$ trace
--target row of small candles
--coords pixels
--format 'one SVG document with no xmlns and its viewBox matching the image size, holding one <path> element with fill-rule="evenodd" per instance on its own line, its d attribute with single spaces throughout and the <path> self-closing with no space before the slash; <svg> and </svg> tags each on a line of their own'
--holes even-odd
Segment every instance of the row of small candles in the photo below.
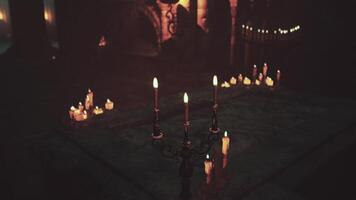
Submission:
<svg viewBox="0 0 356 200">
<path fill-rule="evenodd" d="M 261 74 L 260 72 L 257 78 L 257 66 L 255 65 L 254 64 L 252 74 L 253 78 L 252 80 L 246 76 L 245 78 L 242 74 L 239 74 L 237 80 L 235 77 L 231 77 L 230 81 L 229 82 L 225 81 L 221 84 L 221 87 L 224 88 L 230 88 L 232 84 L 233 85 L 242 84 L 246 86 L 254 85 L 259 86 L 264 84 L 269 87 L 273 87 L 275 84 L 273 79 L 268 76 L 268 66 L 265 62 Z M 280 81 L 281 75 L 281 71 L 279 70 L 277 70 L 276 76 L 277 86 L 278 86 Z"/>
<path fill-rule="evenodd" d="M 94 103 L 93 98 L 94 100 L 94 94 L 92 90 L 88 88 L 88 92 L 85 99 L 85 104 L 83 105 L 80 101 L 77 108 L 73 106 L 72 105 L 69 111 L 69 116 L 71 120 L 78 121 L 83 121 L 87 120 L 90 113 L 91 113 L 95 115 L 100 115 L 104 113 L 104 109 L 101 108 L 97 106 L 94 107 Z M 105 104 L 105 110 L 109 111 L 114 109 L 114 103 L 109 99 L 108 98 Z"/>
</svg>

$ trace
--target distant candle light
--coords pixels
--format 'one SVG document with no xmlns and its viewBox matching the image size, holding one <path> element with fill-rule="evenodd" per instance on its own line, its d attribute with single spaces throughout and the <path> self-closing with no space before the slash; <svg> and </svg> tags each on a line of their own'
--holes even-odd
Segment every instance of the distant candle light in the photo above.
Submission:
<svg viewBox="0 0 356 200">
<path fill-rule="evenodd" d="M 156 77 L 154 77 L 153 82 L 153 86 L 154 88 L 158 88 L 158 81 Z"/>
</svg>

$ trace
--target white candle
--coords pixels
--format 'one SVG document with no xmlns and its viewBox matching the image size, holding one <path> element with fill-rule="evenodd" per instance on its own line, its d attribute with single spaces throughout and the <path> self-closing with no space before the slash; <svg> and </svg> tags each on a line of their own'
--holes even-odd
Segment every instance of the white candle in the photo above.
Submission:
<svg viewBox="0 0 356 200">
<path fill-rule="evenodd" d="M 73 119 L 74 117 L 74 113 L 76 109 L 74 106 L 71 106 L 69 111 L 69 115 L 70 119 Z"/>
<path fill-rule="evenodd" d="M 90 107 L 93 107 L 94 105 L 93 99 L 94 93 L 90 90 L 92 89 L 88 89 L 88 94 L 87 94 L 89 99 Z"/>
<path fill-rule="evenodd" d="M 263 80 L 263 74 L 261 73 L 259 73 L 258 79 L 261 83 Z"/>
<path fill-rule="evenodd" d="M 272 87 L 273 87 L 274 83 L 274 81 L 269 77 L 267 77 L 265 82 L 267 86 Z"/>
<path fill-rule="evenodd" d="M 277 70 L 277 73 L 276 78 L 277 82 L 279 82 L 281 77 L 281 73 L 280 70 Z"/>
<path fill-rule="evenodd" d="M 110 98 L 109 100 L 108 98 L 105 104 L 105 109 L 108 110 L 112 110 L 114 108 L 114 104 L 111 100 L 110 102 Z"/>
<path fill-rule="evenodd" d="M 158 88 L 159 84 L 158 86 L 158 81 L 156 77 L 155 76 L 153 80 L 154 96 L 154 109 L 158 109 Z"/>
<path fill-rule="evenodd" d="M 246 85 L 251 85 L 251 80 L 247 77 L 246 76 L 243 80 L 243 84 Z"/>
<path fill-rule="evenodd" d="M 238 82 L 241 83 L 243 82 L 243 78 L 242 74 L 239 74 L 238 77 Z"/>
<path fill-rule="evenodd" d="M 184 99 L 183 97 L 184 103 L 184 108 L 185 106 L 184 113 L 184 122 L 186 125 L 189 121 L 189 98 L 186 92 L 184 94 Z"/>
<path fill-rule="evenodd" d="M 97 105 L 93 111 L 94 114 L 97 115 L 103 114 L 103 112 L 104 112 L 102 108 L 99 108 Z"/>
<path fill-rule="evenodd" d="M 237 83 L 237 79 L 235 77 L 231 77 L 230 82 L 231 85 L 236 85 Z"/>
<path fill-rule="evenodd" d="M 88 95 L 86 95 L 85 104 L 85 109 L 88 110 L 89 110 L 91 106 L 90 101 L 90 99 Z"/>
<path fill-rule="evenodd" d="M 217 94 L 218 86 L 217 88 L 218 84 L 218 80 L 216 75 L 214 75 L 213 80 L 213 90 L 214 88 L 213 95 L 213 100 L 215 106 L 217 103 Z"/>
<path fill-rule="evenodd" d="M 208 153 L 206 156 L 206 160 L 204 161 L 205 171 L 206 175 L 211 175 L 212 170 L 213 166 L 213 164 L 211 160 L 210 161 L 210 157 Z"/>
<path fill-rule="evenodd" d="M 264 63 L 263 70 L 263 77 L 267 77 L 268 67 L 266 63 Z"/>
<path fill-rule="evenodd" d="M 230 138 L 228 136 L 227 131 L 225 131 L 224 136 L 222 139 L 222 154 L 227 155 L 229 150 Z"/>
<path fill-rule="evenodd" d="M 83 107 L 82 102 L 79 102 L 78 107 L 78 108 L 82 113 L 84 110 L 84 105 Z"/>
</svg>

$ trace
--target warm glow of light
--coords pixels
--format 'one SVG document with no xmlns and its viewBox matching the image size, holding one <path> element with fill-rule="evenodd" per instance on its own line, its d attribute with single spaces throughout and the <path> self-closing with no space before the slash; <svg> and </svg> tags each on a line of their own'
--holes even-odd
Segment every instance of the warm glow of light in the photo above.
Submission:
<svg viewBox="0 0 356 200">
<path fill-rule="evenodd" d="M 156 77 L 154 77 L 153 82 L 153 87 L 157 89 L 158 87 L 158 81 Z"/>
<path fill-rule="evenodd" d="M 246 85 L 251 85 L 251 80 L 247 77 L 245 77 L 243 81 L 243 84 Z"/>
<path fill-rule="evenodd" d="M 214 75 L 213 80 L 213 86 L 217 86 L 218 84 L 218 80 L 216 75 Z"/>
<path fill-rule="evenodd" d="M 228 137 L 228 134 L 226 130 L 224 133 L 224 137 Z"/>
<path fill-rule="evenodd" d="M 237 83 L 237 79 L 235 77 L 231 77 L 230 82 L 231 85 L 236 85 Z"/>
<path fill-rule="evenodd" d="M 206 157 L 207 160 L 211 159 L 210 158 L 209 154 L 207 154 Z"/>
<path fill-rule="evenodd" d="M 245 25 L 242 25 L 242 28 L 245 28 Z"/>
<path fill-rule="evenodd" d="M 111 103 L 110 99 L 107 99 L 107 103 Z"/>
<path fill-rule="evenodd" d="M 189 102 L 189 98 L 186 92 L 184 94 L 184 103 L 188 103 Z"/>
<path fill-rule="evenodd" d="M 0 13 L 0 20 L 4 20 L 5 16 L 4 18 L 4 14 L 1 10 Z"/>
<path fill-rule="evenodd" d="M 280 73 L 280 70 L 277 70 L 277 73 Z"/>
<path fill-rule="evenodd" d="M 185 8 L 189 11 L 190 4 L 190 0 L 179 0 L 178 4 L 179 4 Z"/>
<path fill-rule="evenodd" d="M 91 93 L 92 92 L 90 88 L 88 89 L 88 93 Z"/>
<path fill-rule="evenodd" d="M 257 68 L 256 64 L 252 67 Z"/>
<path fill-rule="evenodd" d="M 75 111 L 77 109 L 73 106 L 71 106 L 70 110 L 73 111 Z"/>
<path fill-rule="evenodd" d="M 82 106 L 82 102 L 79 102 L 79 105 Z"/>
<path fill-rule="evenodd" d="M 44 18 L 47 22 L 51 23 L 49 22 L 52 22 L 52 17 L 51 13 L 47 10 L 45 10 L 44 13 Z"/>
</svg>

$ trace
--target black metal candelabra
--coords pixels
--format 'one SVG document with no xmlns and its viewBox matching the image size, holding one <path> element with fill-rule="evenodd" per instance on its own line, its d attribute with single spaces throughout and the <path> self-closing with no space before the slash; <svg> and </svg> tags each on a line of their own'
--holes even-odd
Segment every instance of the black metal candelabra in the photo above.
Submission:
<svg viewBox="0 0 356 200">
<path fill-rule="evenodd" d="M 220 132 L 220 128 L 218 126 L 218 121 L 217 112 L 218 104 L 214 104 L 213 108 L 212 123 L 211 128 L 209 130 L 212 134 L 216 135 Z"/>
<path fill-rule="evenodd" d="M 159 109 L 155 108 L 154 111 L 153 129 L 153 133 L 152 136 L 153 140 L 159 140 L 163 138 L 163 134 L 160 128 L 159 121 Z"/>
</svg>

